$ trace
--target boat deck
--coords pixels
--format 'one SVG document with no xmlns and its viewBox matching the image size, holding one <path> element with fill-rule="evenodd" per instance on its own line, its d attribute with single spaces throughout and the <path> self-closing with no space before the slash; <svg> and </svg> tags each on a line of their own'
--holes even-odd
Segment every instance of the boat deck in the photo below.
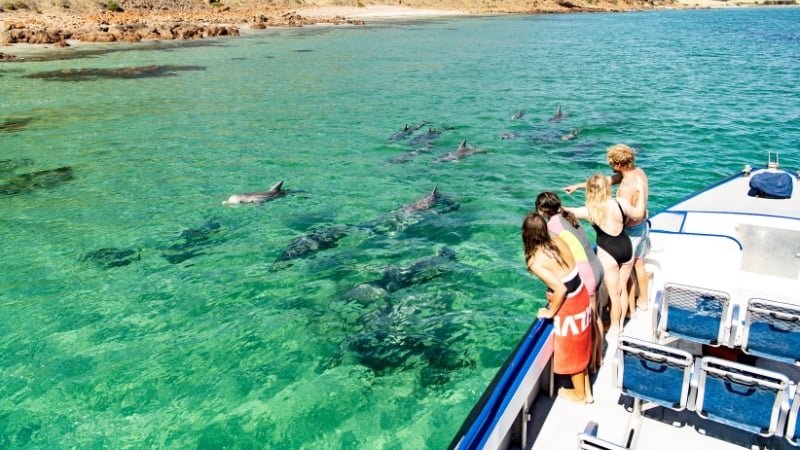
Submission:
<svg viewBox="0 0 800 450">
<path fill-rule="evenodd" d="M 696 358 L 708 355 L 730 357 L 741 345 L 748 300 L 762 298 L 798 305 L 800 301 L 800 195 L 795 194 L 792 199 L 774 200 L 747 196 L 749 177 L 739 177 L 724 182 L 678 203 L 652 218 L 651 254 L 646 260 L 647 270 L 651 273 L 650 308 L 628 321 L 621 336 L 656 342 L 654 332 L 658 320 L 653 311 L 666 283 L 675 283 L 723 292 L 730 298 L 731 307 L 723 321 L 725 340 L 718 348 L 683 340 L 669 339 L 668 345 L 687 351 Z M 646 410 L 640 419 L 633 412 L 633 399 L 623 394 L 617 386 L 615 359 L 618 340 L 607 336 L 604 363 L 592 380 L 594 404 L 579 404 L 538 393 L 527 432 L 529 447 L 536 450 L 575 449 L 578 444 L 577 437 L 591 421 L 599 425 L 597 436 L 616 445 L 649 450 L 700 449 L 780 449 L 795 448 L 781 435 L 765 437 L 703 418 L 689 408 L 679 411 L 659 406 Z M 800 367 L 771 359 L 751 357 L 755 366 L 783 374 L 794 384 L 800 382 Z M 570 386 L 566 378 L 555 386 Z M 793 176 L 796 193 L 798 181 Z"/>
<path fill-rule="evenodd" d="M 537 399 L 535 412 L 528 429 L 529 436 L 536 436 L 532 450 L 574 450 L 577 446 L 577 436 L 590 421 L 599 424 L 598 437 L 621 446 L 627 442 L 629 433 L 636 424 L 632 422 L 632 398 L 623 395 L 616 385 L 613 360 L 616 350 L 616 340 L 607 338 L 604 363 L 592 380 L 593 393 L 595 401 L 591 404 L 579 404 L 563 400 L 555 401 L 542 392 Z M 645 418 L 639 422 L 639 433 L 642 437 L 634 448 L 649 450 L 702 449 L 707 450 L 746 449 L 785 449 L 792 448 L 784 438 L 775 436 L 766 438 L 701 418 L 695 412 L 687 410 L 677 412 L 668 408 L 657 407 L 645 412 Z M 651 339 L 650 311 L 640 311 L 638 316 L 628 322 L 623 335 Z M 800 380 L 800 368 L 782 364 L 780 370 L 794 374 L 793 379 Z M 563 380 L 561 386 L 568 386 L 569 380 Z M 686 348 L 699 352 L 699 348 Z M 762 361 L 762 365 L 771 365 Z"/>
</svg>

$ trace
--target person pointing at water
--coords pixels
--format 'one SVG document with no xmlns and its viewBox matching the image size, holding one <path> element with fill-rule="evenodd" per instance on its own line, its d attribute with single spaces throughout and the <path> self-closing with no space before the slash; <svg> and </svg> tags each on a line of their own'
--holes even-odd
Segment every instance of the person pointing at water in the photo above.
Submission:
<svg viewBox="0 0 800 450">
<path fill-rule="evenodd" d="M 635 278 L 638 285 L 638 290 L 630 289 L 629 306 L 631 317 L 635 316 L 636 309 L 646 310 L 648 306 L 648 277 L 644 265 L 644 257 L 649 253 L 649 231 L 648 216 L 646 208 L 649 192 L 648 178 L 644 171 L 635 165 L 635 153 L 632 148 L 624 144 L 617 144 L 607 148 L 607 160 L 614 174 L 608 177 L 609 183 L 619 185 L 616 192 L 616 198 L 625 200 L 632 205 L 637 205 L 640 196 L 644 197 L 645 213 L 643 217 L 629 216 L 624 225 L 625 232 L 630 238 L 633 249 Z M 578 189 L 586 188 L 586 182 L 570 185 L 563 189 L 570 195 Z M 639 295 L 632 295 L 635 291 Z"/>
</svg>

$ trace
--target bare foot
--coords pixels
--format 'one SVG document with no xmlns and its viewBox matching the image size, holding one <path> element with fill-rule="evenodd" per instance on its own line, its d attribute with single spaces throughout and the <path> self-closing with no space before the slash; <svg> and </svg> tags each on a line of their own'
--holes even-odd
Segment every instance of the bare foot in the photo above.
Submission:
<svg viewBox="0 0 800 450">
<path fill-rule="evenodd" d="M 570 389 L 561 387 L 558 391 L 558 396 L 565 399 L 578 403 L 587 403 L 587 399 L 584 397 L 579 397 L 574 391 L 574 389 Z"/>
<path fill-rule="evenodd" d="M 648 310 L 648 305 L 647 301 L 645 301 L 642 303 L 638 301 L 637 302 L 636 306 L 638 310 L 644 311 Z"/>
<path fill-rule="evenodd" d="M 585 403 L 590 404 L 594 402 L 594 399 L 592 393 L 592 388 L 591 383 L 589 377 L 585 377 L 584 379 L 585 399 Z"/>
</svg>

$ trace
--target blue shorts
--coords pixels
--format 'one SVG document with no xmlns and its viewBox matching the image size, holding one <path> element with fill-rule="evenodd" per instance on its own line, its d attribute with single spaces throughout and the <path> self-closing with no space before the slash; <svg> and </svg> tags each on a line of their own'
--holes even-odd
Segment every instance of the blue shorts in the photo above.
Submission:
<svg viewBox="0 0 800 450">
<path fill-rule="evenodd" d="M 629 227 L 625 227 L 625 230 L 631 241 L 633 249 L 633 254 L 634 258 L 644 258 L 649 252 L 650 247 L 649 234 L 649 222 L 645 220 L 639 224 Z"/>
</svg>

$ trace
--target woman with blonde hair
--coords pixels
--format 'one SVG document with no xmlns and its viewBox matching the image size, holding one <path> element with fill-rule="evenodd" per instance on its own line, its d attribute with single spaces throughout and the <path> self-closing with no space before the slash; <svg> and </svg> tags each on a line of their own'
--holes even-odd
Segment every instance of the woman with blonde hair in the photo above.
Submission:
<svg viewBox="0 0 800 450">
<path fill-rule="evenodd" d="M 588 374 L 588 365 L 592 348 L 592 312 L 588 292 L 578 272 L 578 268 L 567 244 L 558 237 L 551 237 L 547 227 L 547 221 L 537 213 L 529 213 L 524 219 L 521 230 L 525 259 L 528 270 L 537 276 L 547 287 L 548 306 L 539 310 L 536 317 L 553 320 L 554 336 L 553 371 L 558 374 L 568 375 L 572 381 L 573 389 L 561 388 L 558 395 L 580 403 L 589 403 L 593 402 Z"/>
<path fill-rule="evenodd" d="M 585 206 L 577 208 L 563 208 L 579 218 L 590 222 L 596 231 L 597 253 L 604 270 L 604 280 L 611 304 L 609 334 L 621 334 L 628 303 L 627 298 L 627 283 L 632 271 L 633 261 L 633 250 L 631 242 L 623 227 L 627 219 L 640 220 L 646 214 L 645 195 L 639 195 L 636 205 L 632 205 L 623 198 L 613 199 L 611 193 L 611 184 L 604 174 L 594 174 L 587 180 Z M 642 191 L 641 183 L 637 182 L 635 188 Z"/>
</svg>

